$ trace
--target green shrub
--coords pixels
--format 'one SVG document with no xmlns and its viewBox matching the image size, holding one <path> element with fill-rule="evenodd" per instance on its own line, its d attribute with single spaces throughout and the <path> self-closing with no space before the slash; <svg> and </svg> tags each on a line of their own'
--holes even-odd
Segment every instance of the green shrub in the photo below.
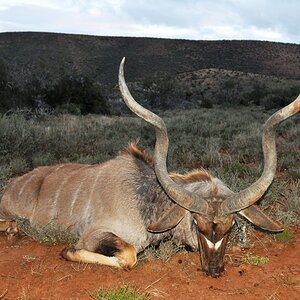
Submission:
<svg viewBox="0 0 300 300">
<path fill-rule="evenodd" d="M 269 262 L 269 258 L 267 257 L 263 257 L 255 255 L 254 255 L 251 253 L 247 253 L 246 255 L 242 257 L 241 261 L 244 263 L 247 263 L 254 266 L 260 266 Z"/>
<path fill-rule="evenodd" d="M 275 235 L 275 240 L 279 242 L 286 243 L 294 243 L 295 241 L 295 236 L 293 232 L 287 229 L 282 232 Z"/>
<path fill-rule="evenodd" d="M 151 299 L 149 295 L 145 293 L 141 294 L 136 288 L 132 288 L 127 286 L 123 286 L 118 289 L 114 290 L 108 290 L 102 289 L 102 288 L 91 293 L 90 295 L 93 300 L 146 300 Z"/>
<path fill-rule="evenodd" d="M 54 154 L 53 156 L 53 153 L 47 152 L 38 152 L 34 154 L 32 158 L 32 164 L 34 167 L 47 165 L 51 165 L 55 164 L 55 160 L 56 161 Z"/>
</svg>

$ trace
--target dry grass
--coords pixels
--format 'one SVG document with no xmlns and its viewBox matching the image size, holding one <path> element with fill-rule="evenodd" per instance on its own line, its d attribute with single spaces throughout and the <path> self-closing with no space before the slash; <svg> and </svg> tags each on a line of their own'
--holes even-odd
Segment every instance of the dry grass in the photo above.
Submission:
<svg viewBox="0 0 300 300">
<path fill-rule="evenodd" d="M 78 239 L 75 235 L 72 235 L 69 231 L 64 228 L 60 226 L 55 225 L 54 223 L 50 223 L 43 227 L 36 228 L 31 225 L 27 219 L 19 218 L 21 217 L 16 217 L 15 219 L 22 233 L 23 233 L 37 241 L 41 242 L 48 245 L 54 245 L 64 243 L 71 244 L 75 244 Z"/>
<path fill-rule="evenodd" d="M 157 259 L 162 260 L 166 262 L 167 261 L 176 254 L 180 252 L 184 252 L 186 251 L 183 246 L 179 246 L 175 244 L 172 240 L 168 240 L 161 242 L 157 247 L 151 246 L 145 249 L 139 256 L 139 260 L 150 260 Z"/>
</svg>

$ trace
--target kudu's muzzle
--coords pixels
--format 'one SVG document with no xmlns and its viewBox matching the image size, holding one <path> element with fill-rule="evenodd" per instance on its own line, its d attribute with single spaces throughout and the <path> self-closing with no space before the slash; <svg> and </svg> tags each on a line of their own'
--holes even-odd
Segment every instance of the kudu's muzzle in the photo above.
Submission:
<svg viewBox="0 0 300 300">
<path fill-rule="evenodd" d="M 225 250 L 228 238 L 228 235 L 226 235 L 220 240 L 215 243 L 212 242 L 203 235 L 204 234 L 199 233 L 198 236 L 199 247 L 200 255 L 201 259 L 202 269 L 207 275 L 214 277 L 219 277 L 224 270 L 224 260 Z"/>
</svg>

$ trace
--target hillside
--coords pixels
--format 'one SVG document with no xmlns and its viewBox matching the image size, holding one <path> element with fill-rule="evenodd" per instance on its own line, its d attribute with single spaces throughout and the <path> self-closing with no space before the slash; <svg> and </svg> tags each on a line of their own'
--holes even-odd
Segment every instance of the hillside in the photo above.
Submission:
<svg viewBox="0 0 300 300">
<path fill-rule="evenodd" d="M 218 69 L 229 70 L 274 76 L 289 79 L 300 79 L 300 45 L 258 41 L 202 41 L 180 40 L 145 38 L 109 37 L 48 33 L 16 32 L 14 33 L 0 33 L 0 60 L 7 68 L 14 81 L 22 86 L 32 78 L 36 78 L 46 84 L 53 82 L 63 75 L 74 74 L 83 74 L 103 84 L 115 84 L 117 80 L 117 72 L 119 63 L 123 55 L 127 57 L 126 73 L 129 81 L 135 81 L 158 72 L 164 72 L 172 75 L 204 69 Z"/>
</svg>

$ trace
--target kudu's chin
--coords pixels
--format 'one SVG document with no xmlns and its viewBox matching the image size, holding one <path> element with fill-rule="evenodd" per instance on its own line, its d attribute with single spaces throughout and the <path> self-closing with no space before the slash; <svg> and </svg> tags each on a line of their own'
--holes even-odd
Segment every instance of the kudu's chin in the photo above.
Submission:
<svg viewBox="0 0 300 300">
<path fill-rule="evenodd" d="M 203 261 L 203 259 L 201 259 L 202 267 L 202 271 L 205 272 L 206 275 L 216 278 L 220 276 L 224 271 L 224 264 L 223 259 L 220 261 L 213 259 L 212 259 L 209 261 Z M 214 257 L 214 254 L 213 255 Z"/>
<path fill-rule="evenodd" d="M 203 270 L 206 274 L 206 275 L 210 276 L 214 278 L 218 278 L 224 270 L 224 265 L 220 267 L 213 267 L 208 270 L 207 271 Z"/>
<path fill-rule="evenodd" d="M 224 260 L 225 250 L 227 242 L 228 236 L 224 236 L 219 242 L 213 243 L 200 233 L 199 236 L 199 246 L 202 268 L 203 272 L 205 272 L 208 276 L 215 277 L 219 277 L 224 271 Z"/>
</svg>

